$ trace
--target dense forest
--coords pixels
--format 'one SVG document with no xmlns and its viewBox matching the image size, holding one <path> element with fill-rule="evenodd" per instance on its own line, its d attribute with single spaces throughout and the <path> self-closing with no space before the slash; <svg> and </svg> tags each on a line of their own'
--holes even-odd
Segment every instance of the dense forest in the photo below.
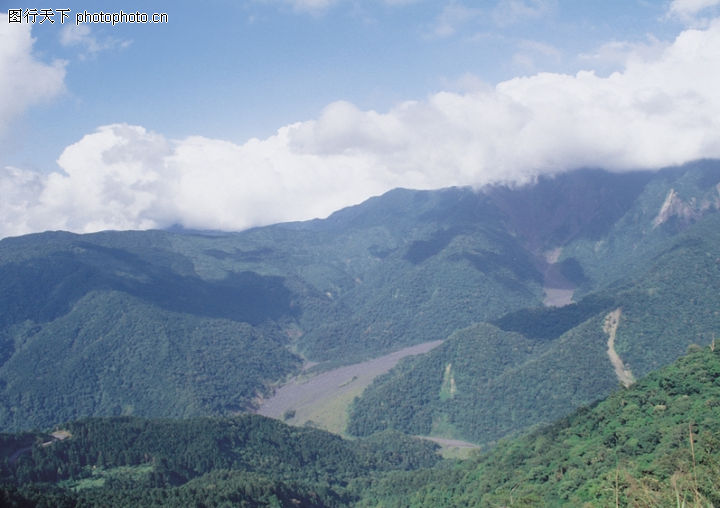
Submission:
<svg viewBox="0 0 720 508">
<path fill-rule="evenodd" d="M 50 232 L 0 240 L 0 452 L 3 504 L 14 506 L 253 506 L 620 505 L 645 506 L 717 504 L 718 356 L 713 342 L 720 328 L 720 162 L 703 160 L 679 168 L 623 174 L 588 169 L 545 178 L 523 187 L 453 188 L 434 191 L 394 190 L 320 220 L 273 225 L 236 233 L 178 230 L 78 234 Z M 415 345 L 438 346 L 388 365 L 366 379 L 331 377 L 331 391 L 350 386 L 346 394 L 316 407 L 287 409 L 285 423 L 253 415 L 280 387 Z M 413 436 L 465 440 L 482 450 L 467 461 L 443 459 L 434 443 Z M 320 423 L 309 420 L 322 410 L 330 414 Z M 324 432 L 322 424 L 345 437 Z"/>
<path fill-rule="evenodd" d="M 491 319 L 540 301 L 540 281 L 528 255 L 499 222 L 485 224 L 476 220 L 488 205 L 467 188 L 435 192 L 397 191 L 321 221 L 273 226 L 239 233 L 108 232 L 86 235 L 55 232 L 0 240 L 0 425 L 6 429 L 26 429 L 90 415 L 194 416 L 207 414 L 226 415 L 253 409 L 254 398 L 268 393 L 270 386 L 299 371 L 304 360 L 349 364 L 409 345 L 439 339 L 479 319 Z M 470 267 L 465 251 L 499 251 L 507 254 L 478 269 Z M 406 211 L 389 223 L 384 219 L 398 208 Z M 88 376 L 73 376 L 81 363 Z M 33 373 L 26 366 L 38 365 Z"/>
<path fill-rule="evenodd" d="M 364 499 L 364 506 L 406 507 L 416 506 L 717 506 L 720 501 L 720 349 L 693 346 L 689 354 L 670 366 L 649 375 L 630 388 L 618 391 L 605 400 L 583 408 L 552 424 L 515 439 L 501 441 L 494 449 L 439 473 L 431 475 L 395 473 L 374 484 Z"/>
<path fill-rule="evenodd" d="M 398 189 L 335 213 L 326 219 L 277 225 L 235 233 L 188 231 L 105 232 L 86 235 L 52 232 L 0 240 L 0 425 L 7 430 L 31 429 L 87 416 L 187 417 L 253 411 L 258 401 L 308 362 L 319 363 L 318 369 L 358 362 L 411 345 L 466 335 L 484 321 L 533 341 L 533 352 L 521 368 L 525 383 L 549 388 L 536 393 L 543 400 L 556 394 L 561 406 L 525 416 L 527 400 L 515 397 L 514 376 L 497 376 L 498 389 L 520 402 L 495 432 L 446 425 L 436 417 L 431 425 L 477 441 L 488 441 L 605 395 L 614 387 L 611 367 L 603 363 L 602 332 L 575 333 L 589 321 L 622 305 L 624 317 L 617 336 L 617 350 L 637 376 L 677 359 L 689 341 L 706 344 L 717 318 L 707 312 L 716 296 L 711 290 L 719 244 L 717 212 L 720 164 L 703 160 L 685 167 L 619 175 L 597 170 L 571 172 L 521 188 L 451 189 L 420 191 Z M 542 365 L 570 350 L 586 351 L 587 356 L 570 375 L 587 377 L 587 386 L 560 388 L 547 380 Z M 575 304 L 552 311 L 542 307 L 543 291 L 555 284 L 575 288 Z M 451 361 L 451 354 L 419 384 L 435 383 Z M 676 196 L 677 213 L 657 218 L 668 195 Z M 411 428 L 428 429 L 427 422 Z"/>
<path fill-rule="evenodd" d="M 391 507 L 430 506 L 608 506 L 618 504 L 622 506 L 711 506 L 720 501 L 720 349 L 707 348 L 693 347 L 682 359 L 599 402 L 521 437 L 500 441 L 494 448 L 463 461 L 440 459 L 435 444 L 389 430 L 352 442 L 318 429 L 292 427 L 264 417 L 248 415 L 227 419 L 153 420 L 126 417 L 82 420 L 61 426 L 67 437 L 59 440 L 46 433 L 1 434 L 0 443 L 3 506 L 378 506 Z"/>
<path fill-rule="evenodd" d="M 81 420 L 62 426 L 67 438 L 58 440 L 47 434 L 0 435 L 3 458 L 2 472 L 6 498 L 22 505 L 22 501 L 44 503 L 48 506 L 78 503 L 96 505 L 193 505 L 199 502 L 217 505 L 222 502 L 254 504 L 279 502 L 285 506 L 294 498 L 309 506 L 347 505 L 358 499 L 354 485 L 387 472 L 432 467 L 442 458 L 435 452 L 439 445 L 393 432 L 381 433 L 366 439 L 350 442 L 322 430 L 292 427 L 274 420 L 251 414 L 228 419 L 150 420 L 128 417 Z"/>
<path fill-rule="evenodd" d="M 364 436 L 388 428 L 423 435 L 446 435 L 486 444 L 526 428 L 530 424 L 545 423 L 610 393 L 620 384 L 607 355 L 608 335 L 604 329 L 605 320 L 611 311 L 621 309 L 614 347 L 635 377 L 643 376 L 684 353 L 689 344 L 709 345 L 720 325 L 720 292 L 720 216 L 713 214 L 699 221 L 664 245 L 642 271 L 603 290 L 587 295 L 576 303 L 559 308 L 537 307 L 511 312 L 489 324 L 477 324 L 454 333 L 439 347 L 423 356 L 406 359 L 390 372 L 375 379 L 351 408 L 348 429 L 352 435 Z"/>
</svg>

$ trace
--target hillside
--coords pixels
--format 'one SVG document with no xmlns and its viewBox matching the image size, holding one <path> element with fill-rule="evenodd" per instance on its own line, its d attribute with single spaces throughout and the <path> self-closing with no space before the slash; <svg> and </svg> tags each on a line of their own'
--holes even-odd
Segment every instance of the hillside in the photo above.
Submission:
<svg viewBox="0 0 720 508">
<path fill-rule="evenodd" d="M 690 342 L 707 343 L 717 320 L 713 310 L 716 271 L 720 164 L 716 161 L 702 161 L 682 167 L 646 173 L 613 174 L 597 170 L 580 170 L 541 180 L 527 187 L 417 191 L 397 189 L 321 220 L 274 225 L 236 233 L 185 231 L 108 232 L 84 235 L 53 232 L 0 240 L 0 426 L 7 430 L 29 429 L 87 416 L 127 415 L 181 417 L 234 414 L 255 409 L 256 401 L 312 361 L 316 372 L 377 357 L 408 346 L 447 339 L 447 345 L 412 361 L 430 366 L 418 370 L 414 389 L 425 392 L 392 408 L 415 413 L 424 421 L 404 428 L 488 442 L 607 394 L 618 383 L 606 353 L 608 339 L 601 326 L 607 312 L 623 307 L 614 348 L 635 377 L 674 360 Z M 554 311 L 540 307 L 548 290 L 575 291 L 575 302 L 556 329 Z M 479 413 L 496 402 L 495 392 L 518 402 L 516 407 L 503 407 L 498 422 L 486 425 Z M 468 389 L 474 376 L 488 375 L 482 390 Z M 389 426 L 379 421 L 363 423 L 365 433 Z M 404 382 L 396 369 L 385 378 Z M 554 403 L 539 407 L 536 401 L 549 397 Z M 401 421 L 390 411 L 383 418 Z"/>
<path fill-rule="evenodd" d="M 692 347 L 692 352 L 672 365 L 649 375 L 629 389 L 621 389 L 602 402 L 580 409 L 563 419 L 520 438 L 500 442 L 495 449 L 430 478 L 421 474 L 398 474 L 378 482 L 366 496 L 364 506 L 400 507 L 405 506 L 562 506 L 707 506 L 720 504 L 720 352 L 716 349 Z"/>
<path fill-rule="evenodd" d="M 720 325 L 720 317 L 717 312 L 720 301 L 716 288 L 720 286 L 720 215 L 711 212 L 679 228 L 677 224 L 670 231 L 659 232 L 649 227 L 650 234 L 664 235 L 663 242 L 657 241 L 652 255 L 642 248 L 638 254 L 647 260 L 632 273 L 587 295 L 576 304 L 557 309 L 534 308 L 515 311 L 493 321 L 494 326 L 474 325 L 452 335 L 443 346 L 422 357 L 404 362 L 369 386 L 351 409 L 348 430 L 358 436 L 389 428 L 417 434 L 454 437 L 487 444 L 537 423 L 549 422 L 581 405 L 590 403 L 609 394 L 618 384 L 644 375 L 678 358 L 691 343 L 709 344 Z M 604 323 L 614 312 L 619 317 L 612 340 Z M 613 360 L 622 362 L 622 374 L 619 378 Z M 452 394 L 447 389 L 448 379 L 454 384 Z"/>
<path fill-rule="evenodd" d="M 720 349 L 692 346 L 687 356 L 594 404 L 578 409 L 569 416 L 517 438 L 501 441 L 491 450 L 463 461 L 441 461 L 434 444 L 392 432 L 379 433 L 370 438 L 349 441 L 318 429 L 292 427 L 264 417 L 249 415 L 229 419 L 149 420 L 130 418 L 89 419 L 63 424 L 55 438 L 45 433 L 0 434 L 0 496 L 6 506 L 172 506 L 201 504 L 205 506 L 369 506 L 398 507 L 427 506 L 706 506 L 720 503 Z"/>
<path fill-rule="evenodd" d="M 66 438 L 58 441 L 45 434 L 0 435 L 2 494 L 7 502 L 36 506 L 181 506 L 195 505 L 216 506 L 227 503 L 237 506 L 277 505 L 327 506 L 350 505 L 358 498 L 351 485 L 394 470 L 410 470 L 435 465 L 441 458 L 436 454 L 437 444 L 389 432 L 364 440 L 349 442 L 329 433 L 311 428 L 295 428 L 262 416 L 246 415 L 230 419 L 148 420 L 133 418 L 86 419 L 63 425 Z"/>
<path fill-rule="evenodd" d="M 455 220 L 441 207 L 455 207 L 457 195 L 474 200 L 472 191 L 455 189 L 441 192 L 397 191 L 322 221 L 274 226 L 235 234 L 148 232 L 110 232 L 87 235 L 48 233 L 0 240 L 0 402 L 0 424 L 6 429 L 30 428 L 88 415 L 188 416 L 206 414 L 227 414 L 250 409 L 257 394 L 266 394 L 270 385 L 299 370 L 304 359 L 345 365 L 411 345 L 441 338 L 478 318 L 489 319 L 540 300 L 540 281 L 530 259 L 507 234 L 483 232 L 487 224 Z M 468 270 L 469 262 L 458 253 L 483 246 L 504 249 L 516 259 L 491 260 L 486 268 Z M 438 217 L 420 219 L 431 210 Z M 456 237 L 458 246 L 446 245 Z M 406 210 L 395 217 L 395 208 Z"/>
</svg>

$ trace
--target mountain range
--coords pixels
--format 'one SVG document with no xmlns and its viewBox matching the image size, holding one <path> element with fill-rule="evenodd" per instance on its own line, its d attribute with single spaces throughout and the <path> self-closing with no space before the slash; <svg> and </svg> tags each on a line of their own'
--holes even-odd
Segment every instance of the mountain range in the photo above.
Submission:
<svg viewBox="0 0 720 508">
<path fill-rule="evenodd" d="M 521 187 L 452 188 L 432 191 L 398 189 L 337 212 L 326 219 L 273 225 L 236 233 L 180 230 L 108 232 L 80 235 L 59 231 L 0 240 L 0 427 L 8 432 L 47 427 L 88 416 L 191 417 L 205 415 L 227 416 L 250 411 L 279 384 L 309 368 L 311 373 L 372 358 L 414 344 L 444 339 L 442 346 L 406 360 L 374 382 L 350 407 L 348 433 L 365 436 L 386 428 L 417 434 L 461 438 L 483 445 L 573 411 L 680 357 L 691 344 L 709 345 L 719 324 L 717 287 L 720 280 L 720 162 L 710 160 L 662 170 L 616 174 L 588 168 L 548 177 Z"/>
</svg>

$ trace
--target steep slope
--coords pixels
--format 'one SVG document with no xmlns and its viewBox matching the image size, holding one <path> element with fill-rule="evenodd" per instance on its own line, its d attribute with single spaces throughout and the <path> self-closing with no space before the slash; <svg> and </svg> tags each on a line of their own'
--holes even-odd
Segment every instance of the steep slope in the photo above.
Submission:
<svg viewBox="0 0 720 508">
<path fill-rule="evenodd" d="M 449 415 L 448 409 L 455 406 L 472 413 L 475 406 L 467 407 L 468 399 L 473 399 L 478 391 L 487 386 L 498 376 L 524 362 L 543 346 L 516 333 L 502 331 L 488 324 L 479 324 L 454 333 L 444 344 L 427 354 L 404 360 L 393 371 L 377 378 L 360 399 L 356 399 L 350 412 L 348 430 L 352 434 L 364 436 L 389 428 L 397 429 L 414 434 L 449 433 L 449 437 L 467 437 L 464 433 L 452 432 L 456 423 Z"/>
<path fill-rule="evenodd" d="M 399 189 L 332 215 L 326 220 L 274 226 L 248 232 L 242 239 L 253 243 L 255 249 L 272 249 L 276 258 L 278 247 L 285 249 L 281 259 L 270 263 L 307 283 L 322 296 L 312 306 L 304 305 L 298 323 L 303 335 L 297 347 L 309 358 L 322 361 L 363 359 L 407 345 L 441 339 L 459 327 L 501 315 L 509 310 L 540 302 L 542 280 L 532 257 L 506 229 L 497 211 L 486 198 L 467 189 L 447 189 L 439 191 L 412 191 Z M 227 263 L 234 269 L 247 269 L 263 273 L 271 254 L 260 262 Z"/>
<path fill-rule="evenodd" d="M 348 430 L 360 436 L 388 428 L 409 432 L 461 438 L 480 443 L 490 443 L 509 434 L 538 423 L 547 422 L 606 395 L 627 377 L 620 380 L 608 354 L 607 315 L 618 311 L 612 350 L 635 377 L 642 376 L 677 359 L 691 343 L 709 344 L 720 325 L 720 293 L 720 214 L 711 214 L 700 220 L 671 241 L 644 271 L 572 306 L 559 309 L 533 309 L 514 312 L 494 322 L 507 334 L 485 326 L 474 326 L 452 336 L 443 346 L 420 358 L 403 363 L 385 376 L 376 379 L 355 403 L 350 415 Z M 442 368 L 451 364 L 457 392 L 449 398 L 443 394 Z M 481 345 L 499 336 L 505 351 L 489 350 Z"/>
<path fill-rule="evenodd" d="M 667 241 L 710 214 L 716 213 L 720 208 L 720 164 L 714 160 L 705 160 L 658 172 L 648 181 L 632 204 L 621 217 L 607 228 L 606 234 L 598 237 L 578 238 L 562 246 L 559 262 L 569 263 L 582 268 L 583 278 L 580 283 L 580 292 L 584 293 L 610 285 L 623 278 L 631 276 L 667 248 Z"/>
<path fill-rule="evenodd" d="M 605 399 L 524 436 L 500 442 L 493 450 L 460 462 L 440 462 L 435 445 L 396 433 L 380 433 L 368 439 L 349 441 L 312 428 L 294 428 L 266 418 L 250 415 L 224 419 L 199 418 L 183 421 L 130 418 L 88 419 L 64 424 L 58 439 L 44 433 L 0 434 L 0 497 L 5 504 L 23 506 L 184 506 L 188 505 L 375 506 L 393 507 L 436 506 L 707 506 L 720 503 L 720 349 L 693 346 L 685 357 Z M 452 372 L 446 379 L 450 396 Z"/>
<path fill-rule="evenodd" d="M 207 413 L 225 413 L 248 409 L 256 392 L 264 390 L 269 382 L 298 368 L 301 360 L 286 350 L 287 338 L 279 326 L 298 312 L 291 307 L 290 292 L 279 277 L 246 272 L 229 274 L 222 280 L 205 280 L 194 274 L 191 261 L 169 249 L 167 233 L 152 232 L 78 236 L 65 233 L 52 233 L 4 240 L 0 245 L 0 337 L 4 359 L 0 369 L 0 425 L 7 429 L 40 426 L 71 418 L 95 414 L 134 414 L 177 416 Z"/>
<path fill-rule="evenodd" d="M 226 414 L 250 409 L 249 401 L 267 389 L 264 382 L 292 372 L 299 367 L 300 360 L 286 349 L 286 338 L 277 327 L 270 325 L 253 327 L 246 323 L 223 319 L 213 319 L 164 310 L 117 291 L 89 292 L 75 304 L 69 313 L 41 326 L 26 324 L 14 328 L 15 352 L 0 368 L 0 378 L 4 381 L 0 395 L 3 428 L 35 428 L 92 414 L 110 415 L 135 414 L 158 417 L 184 417 L 202 414 Z"/>
<path fill-rule="evenodd" d="M 421 342 L 440 339 L 478 319 L 489 319 L 540 301 L 540 279 L 531 258 L 503 228 L 489 207 L 467 188 L 434 192 L 396 191 L 320 221 L 272 226 L 239 233 L 110 232 L 87 235 L 48 233 L 0 241 L 0 423 L 6 429 L 29 428 L 87 415 L 188 416 L 202 414 L 227 414 L 252 408 L 254 397 L 301 367 L 301 355 L 311 360 L 347 364 Z"/>
<path fill-rule="evenodd" d="M 596 241 L 604 239 L 613 229 L 615 224 L 636 206 L 637 201 L 649 184 L 658 178 L 659 174 L 651 172 L 635 172 L 615 174 L 597 169 L 583 169 L 553 177 L 542 177 L 535 184 L 517 188 L 497 187 L 484 190 L 489 198 L 501 211 L 508 227 L 524 240 L 530 250 L 540 252 L 581 240 Z M 674 169 L 661 172 L 667 174 L 683 173 L 685 169 Z"/>
<path fill-rule="evenodd" d="M 709 220 L 719 204 L 720 163 L 708 161 L 681 168 L 623 175 L 587 170 L 540 179 L 533 187 L 473 190 L 461 188 L 427 191 L 395 190 L 320 220 L 263 227 L 239 233 L 183 231 L 109 232 L 86 235 L 48 233 L 0 240 L 0 426 L 21 429 L 85 415 L 137 414 L 154 415 L 228 414 L 253 407 L 253 399 L 298 370 L 304 361 L 321 362 L 317 369 L 353 363 L 416 344 L 445 339 L 457 331 L 540 305 L 548 283 L 576 286 L 578 296 L 601 290 L 623 311 L 614 347 L 633 374 L 641 375 L 682 353 L 685 344 L 669 339 L 689 326 L 693 334 L 705 334 L 716 318 L 702 311 L 714 297 L 708 289 L 715 249 L 710 240 L 686 238 L 685 247 L 675 240 Z M 573 388 L 566 377 L 557 395 L 565 411 L 604 392 L 614 380 L 606 375 L 607 356 L 597 357 L 605 334 L 594 329 L 585 339 L 578 332 L 559 340 L 554 331 L 524 362 L 538 374 L 551 365 L 585 365 L 587 387 Z M 699 316 L 687 321 L 665 318 L 664 301 Z M 526 421 L 522 411 L 497 427 L 491 440 Z M 649 329 L 667 325 L 667 332 L 656 345 Z M 637 282 L 654 265 L 657 281 Z M 571 351 L 590 351 L 583 362 L 573 361 Z M 456 380 L 457 401 L 469 391 Z M 675 279 L 685 272 L 688 284 L 680 288 Z M 583 314 L 573 327 L 596 316 Z M 514 376 L 516 366 L 497 376 Z M 482 358 L 480 364 L 493 364 L 493 357 Z M 447 428 L 469 433 L 451 422 Z"/>
<path fill-rule="evenodd" d="M 492 506 L 510 505 L 515 506 L 707 506 L 720 504 L 720 409 L 720 353 L 715 350 L 697 348 L 672 365 L 646 377 L 629 389 L 622 389 L 598 404 L 578 410 L 568 417 L 523 437 L 501 442 L 494 450 L 462 464 L 457 468 L 418 484 L 419 475 L 398 475 L 382 481 L 366 494 L 365 506 Z"/>
</svg>

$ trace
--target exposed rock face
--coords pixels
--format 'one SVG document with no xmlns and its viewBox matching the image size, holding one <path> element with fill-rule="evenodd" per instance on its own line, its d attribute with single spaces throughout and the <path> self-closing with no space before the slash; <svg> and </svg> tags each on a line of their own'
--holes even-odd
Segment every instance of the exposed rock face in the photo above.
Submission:
<svg viewBox="0 0 720 508">
<path fill-rule="evenodd" d="M 653 227 L 656 227 L 668 221 L 670 218 L 675 217 L 686 223 L 696 220 L 702 217 L 705 213 L 714 209 L 720 209 L 720 183 L 714 187 L 715 192 L 710 195 L 698 200 L 697 198 L 693 197 L 686 201 L 682 200 L 675 189 L 671 189 L 653 222 Z"/>
<path fill-rule="evenodd" d="M 668 221 L 671 217 L 675 216 L 688 221 L 696 218 L 698 214 L 694 211 L 692 206 L 688 203 L 682 202 L 674 188 L 670 190 L 658 214 L 653 221 L 653 226 L 656 227 Z M 693 199 L 691 203 L 695 200 Z"/>
</svg>

